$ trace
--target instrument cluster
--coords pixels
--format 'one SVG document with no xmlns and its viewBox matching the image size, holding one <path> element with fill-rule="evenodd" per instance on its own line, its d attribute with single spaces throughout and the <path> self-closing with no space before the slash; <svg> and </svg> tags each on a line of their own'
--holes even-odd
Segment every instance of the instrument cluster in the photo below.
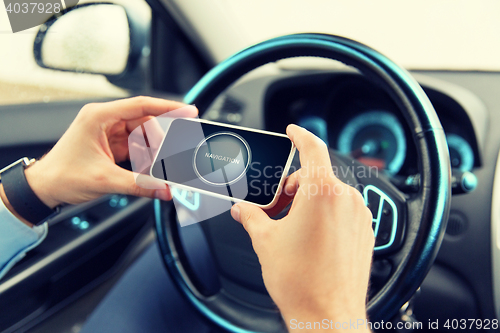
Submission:
<svg viewBox="0 0 500 333">
<path fill-rule="evenodd" d="M 412 134 L 401 113 L 388 94 L 360 75 L 349 74 L 313 75 L 286 79 L 277 82 L 269 87 L 265 104 L 266 129 L 273 131 L 283 132 L 288 123 L 295 123 L 311 131 L 325 141 L 330 147 L 363 163 L 383 170 L 390 175 L 410 175 L 418 173 L 416 148 L 413 142 Z M 437 91 L 425 90 L 437 112 L 446 134 L 452 167 L 464 171 L 470 171 L 478 165 L 478 153 L 472 125 L 464 110 L 459 110 L 459 105 Z"/>
</svg>

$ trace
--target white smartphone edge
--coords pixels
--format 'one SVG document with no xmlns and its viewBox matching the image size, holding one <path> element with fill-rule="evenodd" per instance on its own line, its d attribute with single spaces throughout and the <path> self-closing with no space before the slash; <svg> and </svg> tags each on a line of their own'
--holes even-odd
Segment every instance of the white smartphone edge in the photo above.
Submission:
<svg viewBox="0 0 500 333">
<path fill-rule="evenodd" d="M 284 137 L 289 139 L 287 135 L 268 131 L 243 127 L 235 125 L 220 123 L 198 118 L 174 118 L 166 130 L 161 143 L 156 153 L 150 168 L 150 176 L 154 178 L 162 181 L 169 185 L 191 191 L 234 202 L 244 202 L 252 204 L 264 209 L 272 208 L 277 202 L 279 198 L 278 194 L 280 193 L 283 187 L 283 184 L 287 176 L 296 151 L 296 148 L 293 142 L 291 142 L 292 146 L 280 180 L 276 193 L 275 193 L 272 201 L 266 205 L 262 205 L 241 199 L 219 194 L 204 190 L 154 177 L 152 173 L 152 167 L 156 162 L 171 124 L 177 119 L 189 120 L 195 122 L 211 124 L 218 126 L 239 129 L 245 131 L 255 132 L 270 135 Z"/>
</svg>

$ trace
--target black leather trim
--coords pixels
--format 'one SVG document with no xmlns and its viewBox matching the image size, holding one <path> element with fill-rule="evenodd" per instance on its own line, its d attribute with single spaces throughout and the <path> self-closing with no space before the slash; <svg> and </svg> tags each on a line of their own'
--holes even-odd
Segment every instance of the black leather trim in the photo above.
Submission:
<svg viewBox="0 0 500 333">
<path fill-rule="evenodd" d="M 31 223 L 38 225 L 46 221 L 49 217 L 53 215 L 56 211 L 45 205 L 32 190 L 26 179 L 24 171 L 25 166 L 21 163 L 18 163 L 2 173 L 1 183 L 2 182 L 5 194 L 10 204 L 16 212 L 26 220 Z"/>
</svg>

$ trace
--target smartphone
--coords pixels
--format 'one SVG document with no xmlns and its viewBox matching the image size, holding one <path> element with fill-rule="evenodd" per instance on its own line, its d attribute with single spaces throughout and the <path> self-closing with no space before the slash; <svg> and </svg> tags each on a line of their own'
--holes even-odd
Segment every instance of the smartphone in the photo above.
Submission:
<svg viewBox="0 0 500 333">
<path fill-rule="evenodd" d="M 286 135 L 282 134 L 191 118 L 177 118 L 172 120 L 154 160 L 150 173 L 152 177 L 163 180 L 168 184 L 182 188 L 237 202 L 245 201 L 263 208 L 270 208 L 275 204 L 289 170 L 296 148 Z"/>
</svg>

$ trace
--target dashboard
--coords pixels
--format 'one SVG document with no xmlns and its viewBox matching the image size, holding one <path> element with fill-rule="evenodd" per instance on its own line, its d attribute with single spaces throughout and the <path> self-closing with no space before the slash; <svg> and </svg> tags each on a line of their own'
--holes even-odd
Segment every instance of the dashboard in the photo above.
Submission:
<svg viewBox="0 0 500 333">
<path fill-rule="evenodd" d="M 283 132 L 287 124 L 296 123 L 306 128 L 324 140 L 329 146 L 366 164 L 383 170 L 390 175 L 410 176 L 418 172 L 416 150 L 410 132 L 398 108 L 388 94 L 360 75 L 354 74 L 318 74 L 280 80 L 269 86 L 265 98 L 265 128 L 272 131 Z M 452 167 L 464 171 L 470 171 L 480 166 L 479 151 L 472 124 L 463 107 L 441 92 L 428 88 L 426 92 L 433 103 L 445 130 L 448 142 Z"/>
</svg>

